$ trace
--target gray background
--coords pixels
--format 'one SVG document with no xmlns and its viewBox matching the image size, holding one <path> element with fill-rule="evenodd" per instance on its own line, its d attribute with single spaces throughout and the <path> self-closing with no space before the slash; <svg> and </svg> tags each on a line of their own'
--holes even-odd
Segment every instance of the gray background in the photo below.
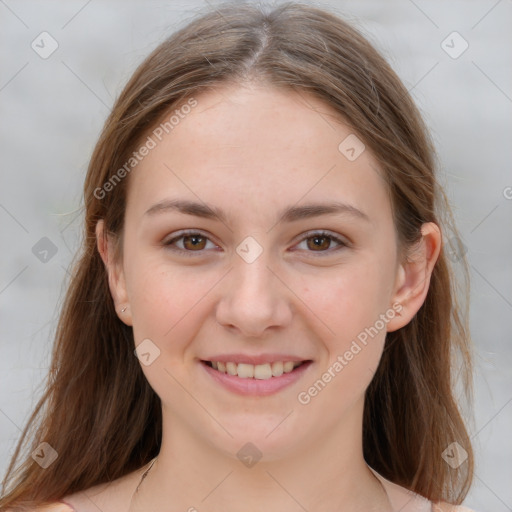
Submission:
<svg viewBox="0 0 512 512">
<path fill-rule="evenodd" d="M 26 1 L 0 0 L 0 177 L 0 219 L 2 244 L 0 274 L 0 471 L 3 475 L 18 435 L 40 393 L 49 363 L 50 350 L 61 300 L 68 278 L 67 269 L 79 242 L 81 189 L 91 151 L 113 101 L 137 64 L 164 38 L 208 5 L 202 1 Z M 471 325 L 476 351 L 475 418 L 471 428 L 477 456 L 475 483 L 465 503 L 480 512 L 512 511 L 512 389 L 510 329 L 512 325 L 512 275 L 510 261 L 512 249 L 512 154 L 512 0 L 459 1 L 365 1 L 315 2 L 334 9 L 361 29 L 389 60 L 412 93 L 432 131 L 439 153 L 441 176 L 449 194 L 471 266 Z M 43 60 L 30 46 L 42 31 L 48 31 L 60 46 L 51 56 Z M 455 30 L 470 44 L 467 50 L 456 59 L 447 54 L 440 44 Z M 43 237 L 48 237 L 58 251 L 45 262 L 38 259 L 31 249 Z M 461 48 L 462 41 L 452 40 L 453 52 Z"/>
</svg>

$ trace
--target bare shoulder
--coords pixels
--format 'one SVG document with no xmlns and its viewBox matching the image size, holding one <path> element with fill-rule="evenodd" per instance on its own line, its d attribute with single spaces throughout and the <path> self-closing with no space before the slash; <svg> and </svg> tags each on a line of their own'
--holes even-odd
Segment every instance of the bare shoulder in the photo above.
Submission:
<svg viewBox="0 0 512 512">
<path fill-rule="evenodd" d="M 31 508 L 31 512 L 74 512 L 72 507 L 62 502 L 55 502 L 44 505 L 36 506 L 35 508 Z M 15 512 L 15 510 L 11 508 L 5 510 L 5 512 Z"/>
<path fill-rule="evenodd" d="M 391 503 L 394 509 L 404 512 L 476 512 L 469 508 L 461 505 L 455 505 L 442 501 L 435 503 L 428 500 L 424 497 L 417 494 L 386 479 L 371 468 L 370 469 L 383 485 L 387 493 Z"/>
<path fill-rule="evenodd" d="M 432 503 L 432 511 L 435 512 L 475 512 L 475 511 L 465 506 L 461 505 L 455 505 L 445 502 Z"/>
<path fill-rule="evenodd" d="M 56 502 L 43 506 L 37 507 L 34 512 L 74 512 L 72 507 L 62 502 Z"/>
<path fill-rule="evenodd" d="M 103 512 L 117 512 L 120 510 L 128 510 L 132 495 L 139 481 L 144 468 L 142 468 L 120 478 L 107 483 L 97 485 L 90 488 L 64 497 L 63 501 L 73 508 L 55 509 L 55 512 L 98 512 L 99 509 Z M 44 512 L 54 512 L 54 509 L 45 509 Z"/>
</svg>

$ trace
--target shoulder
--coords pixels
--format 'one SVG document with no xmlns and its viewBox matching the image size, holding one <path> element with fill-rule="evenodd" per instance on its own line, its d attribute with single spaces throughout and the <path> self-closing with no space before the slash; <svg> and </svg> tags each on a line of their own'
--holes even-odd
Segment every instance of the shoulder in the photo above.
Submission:
<svg viewBox="0 0 512 512">
<path fill-rule="evenodd" d="M 57 502 L 54 502 L 44 506 L 37 507 L 34 512 L 76 512 L 73 507 L 66 503 L 61 501 Z"/>
<path fill-rule="evenodd" d="M 137 484 L 144 469 L 142 468 L 110 482 L 99 484 L 90 488 L 63 497 L 62 501 L 67 504 L 68 508 L 45 509 L 40 512 L 98 512 L 99 510 L 103 512 L 117 512 L 121 510 L 128 510 L 131 498 Z M 58 504 L 63 506 L 63 503 Z"/>
<path fill-rule="evenodd" d="M 453 505 L 445 502 L 432 503 L 432 512 L 475 512 L 475 511 L 465 506 L 459 505 Z"/>
<path fill-rule="evenodd" d="M 419 495 L 386 479 L 370 467 L 370 469 L 374 474 L 382 483 L 387 493 L 391 503 L 394 509 L 404 512 L 476 512 L 471 509 L 461 505 L 455 505 L 445 502 L 440 502 L 434 503 Z"/>
</svg>

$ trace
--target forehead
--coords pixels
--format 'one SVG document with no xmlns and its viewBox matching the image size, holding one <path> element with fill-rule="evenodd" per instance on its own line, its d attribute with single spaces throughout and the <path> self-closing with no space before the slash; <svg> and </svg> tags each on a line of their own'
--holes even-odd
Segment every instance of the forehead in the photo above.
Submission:
<svg viewBox="0 0 512 512">
<path fill-rule="evenodd" d="M 363 147 L 349 126 L 343 123 L 330 107 L 310 94 L 258 85 L 226 85 L 195 96 L 195 107 L 185 109 L 163 130 L 149 133 L 156 145 L 132 172 L 128 195 L 128 206 L 137 209 L 139 214 L 157 201 L 171 197 L 184 197 L 220 205 L 226 210 L 233 209 L 233 217 L 237 216 L 241 207 L 263 216 L 271 210 L 281 210 L 283 204 L 330 199 L 356 203 L 360 209 L 370 211 L 389 207 L 385 185 L 375 160 L 367 148 L 359 154 Z M 163 119 L 164 123 L 170 119 L 172 112 Z"/>
</svg>

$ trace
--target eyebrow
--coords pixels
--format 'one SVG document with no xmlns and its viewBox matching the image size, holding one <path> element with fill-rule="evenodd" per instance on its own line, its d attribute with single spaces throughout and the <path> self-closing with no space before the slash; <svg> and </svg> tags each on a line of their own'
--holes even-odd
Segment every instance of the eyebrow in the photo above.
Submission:
<svg viewBox="0 0 512 512">
<path fill-rule="evenodd" d="M 277 223 L 291 222 L 323 215 L 334 214 L 341 214 L 348 215 L 368 222 L 372 222 L 367 214 L 353 206 L 348 204 L 334 201 L 326 203 L 314 203 L 301 206 L 291 206 L 283 209 L 278 217 Z M 218 220 L 226 224 L 227 222 L 227 215 L 223 210 L 212 205 L 187 200 L 175 199 L 167 199 L 157 203 L 149 208 L 144 215 L 152 215 L 174 211 L 207 219 Z"/>
</svg>

